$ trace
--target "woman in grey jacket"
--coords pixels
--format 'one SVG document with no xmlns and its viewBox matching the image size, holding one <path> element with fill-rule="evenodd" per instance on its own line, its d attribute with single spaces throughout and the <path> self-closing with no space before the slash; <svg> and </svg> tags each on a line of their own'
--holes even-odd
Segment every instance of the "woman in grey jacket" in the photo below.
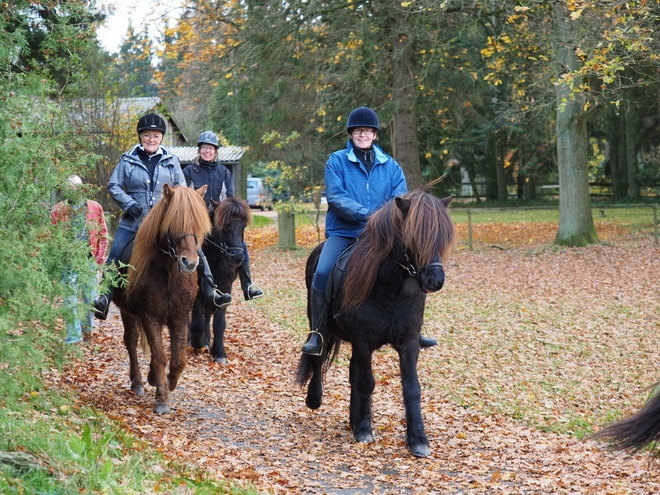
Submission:
<svg viewBox="0 0 660 495">
<path fill-rule="evenodd" d="M 132 241 L 143 219 L 152 207 L 161 199 L 163 186 L 166 182 L 171 186 L 187 186 L 178 158 L 161 145 L 166 129 L 166 122 L 159 116 L 152 113 L 140 118 L 137 125 L 139 143 L 122 155 L 108 182 L 108 192 L 123 211 L 106 264 L 110 265 L 121 260 L 125 249 Z M 215 289 L 205 256 L 200 262 L 200 268 L 203 272 L 200 277 L 200 288 L 214 306 L 220 307 L 228 305 L 232 297 Z M 110 291 L 97 297 L 94 301 L 95 316 L 102 320 L 106 319 L 114 288 L 110 287 Z"/>
</svg>

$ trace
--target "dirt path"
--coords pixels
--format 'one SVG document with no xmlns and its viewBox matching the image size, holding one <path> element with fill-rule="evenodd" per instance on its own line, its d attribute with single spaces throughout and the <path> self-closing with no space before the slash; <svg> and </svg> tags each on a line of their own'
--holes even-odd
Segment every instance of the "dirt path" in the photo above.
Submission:
<svg viewBox="0 0 660 495">
<path fill-rule="evenodd" d="M 172 394 L 173 412 L 162 417 L 152 414 L 153 388 L 143 397 L 136 397 L 129 389 L 127 358 L 121 338 L 122 327 L 115 307 L 106 322 L 96 328 L 94 345 L 86 350 L 86 359 L 68 377 L 84 402 L 93 404 L 176 459 L 183 457 L 217 476 L 253 483 L 257 488 L 277 493 L 388 494 L 417 493 L 651 493 L 660 490 L 657 473 L 649 472 L 646 456 L 627 457 L 609 454 L 596 445 L 524 427 L 506 417 L 481 415 L 448 402 L 433 390 L 425 390 L 423 407 L 433 455 L 425 460 L 411 457 L 404 444 L 404 422 L 397 378 L 380 374 L 374 398 L 376 441 L 368 445 L 354 443 L 347 427 L 349 390 L 345 365 L 334 366 L 328 374 L 324 405 L 316 413 L 305 408 L 303 392 L 292 381 L 299 345 L 284 328 L 270 322 L 252 303 L 235 302 L 227 315 L 233 330 L 228 331 L 229 366 L 212 364 L 206 355 L 192 355 L 178 389 Z M 374 367 L 387 369 L 392 356 L 379 352 Z"/>
</svg>

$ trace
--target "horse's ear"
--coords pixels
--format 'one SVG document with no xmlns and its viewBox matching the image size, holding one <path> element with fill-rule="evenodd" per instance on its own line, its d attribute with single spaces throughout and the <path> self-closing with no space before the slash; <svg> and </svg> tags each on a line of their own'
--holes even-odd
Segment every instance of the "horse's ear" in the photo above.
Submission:
<svg viewBox="0 0 660 495">
<path fill-rule="evenodd" d="M 404 217 L 408 212 L 410 208 L 411 202 L 409 199 L 403 199 L 405 198 L 399 196 L 395 198 L 395 201 L 398 208 L 402 210 Z"/>
<path fill-rule="evenodd" d="M 194 191 L 197 192 L 202 198 L 205 196 L 208 186 L 209 185 L 203 185 L 203 186 L 196 190 Z"/>
<path fill-rule="evenodd" d="M 167 183 L 166 182 L 163 186 L 162 193 L 163 197 L 164 197 L 168 200 L 170 200 L 173 194 L 173 190 L 171 186 Z"/>
<path fill-rule="evenodd" d="M 440 200 L 443 205 L 443 206 L 448 207 L 449 205 L 455 197 L 456 196 L 453 195 L 443 198 Z"/>
</svg>

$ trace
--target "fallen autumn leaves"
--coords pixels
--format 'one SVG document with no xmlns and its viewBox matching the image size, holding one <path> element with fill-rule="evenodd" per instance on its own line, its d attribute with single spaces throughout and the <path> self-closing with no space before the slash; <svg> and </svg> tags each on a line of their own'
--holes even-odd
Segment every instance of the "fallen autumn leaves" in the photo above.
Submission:
<svg viewBox="0 0 660 495">
<path fill-rule="evenodd" d="M 237 299 L 228 309 L 227 347 L 230 365 L 212 364 L 207 354 L 191 355 L 178 389 L 172 395 L 173 413 L 162 416 L 152 414 L 153 390 L 139 398 L 130 391 L 121 322 L 115 308 L 108 321 L 96 326 L 95 349 L 85 349 L 85 360 L 71 369 L 65 381 L 87 401 L 121 421 L 126 428 L 149 440 L 171 456 L 191 462 L 221 477 L 249 481 L 260 489 L 283 493 L 648 493 L 660 490 L 660 480 L 645 456 L 613 455 L 594 442 L 581 442 L 568 434 L 547 433 L 526 424 L 557 431 L 586 431 L 608 420 L 613 409 L 633 413 L 642 403 L 645 387 L 660 377 L 656 275 L 659 270 L 658 249 L 649 237 L 618 237 L 621 232 L 603 233 L 613 244 L 573 250 L 542 247 L 552 239 L 552 230 L 533 223 L 506 230 L 506 240 L 492 228 L 477 251 L 458 250 L 447 268 L 447 287 L 429 298 L 425 333 L 440 340 L 440 345 L 420 354 L 420 376 L 423 383 L 423 410 L 433 453 L 428 459 L 413 458 L 404 444 L 404 423 L 396 357 L 389 349 L 373 356 L 377 383 L 374 398 L 375 443 L 356 445 L 348 428 L 348 345 L 327 375 L 323 405 L 316 413 L 305 408 L 303 391 L 294 385 L 293 376 L 305 330 L 303 270 L 306 251 L 281 252 L 267 247 L 277 240 L 271 228 L 249 233 L 254 278 L 266 292 L 266 297 L 249 303 Z M 299 245 L 313 246 L 316 234 L 311 229 L 298 232 Z M 484 248 L 492 243 L 513 248 L 505 251 Z"/>
</svg>

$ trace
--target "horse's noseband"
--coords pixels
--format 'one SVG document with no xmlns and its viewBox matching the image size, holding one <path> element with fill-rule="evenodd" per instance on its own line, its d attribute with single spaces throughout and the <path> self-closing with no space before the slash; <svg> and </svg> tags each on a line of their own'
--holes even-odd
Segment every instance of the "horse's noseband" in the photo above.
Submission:
<svg viewBox="0 0 660 495">
<path fill-rule="evenodd" d="M 195 234 L 191 233 L 187 233 L 176 239 L 172 239 L 168 232 L 166 239 L 167 245 L 166 249 L 161 249 L 161 251 L 177 261 L 178 257 L 176 253 L 176 248 L 180 242 L 184 240 L 186 237 L 190 236 L 194 237 L 196 246 L 198 246 L 197 238 Z"/>
<path fill-rule="evenodd" d="M 443 268 L 442 262 L 430 262 L 427 266 L 423 267 L 417 267 L 411 262 L 409 257 L 407 253 L 404 253 L 404 263 L 401 263 L 391 257 L 392 261 L 408 272 L 411 277 L 416 277 L 424 270 L 431 267 L 438 267 Z"/>
</svg>

